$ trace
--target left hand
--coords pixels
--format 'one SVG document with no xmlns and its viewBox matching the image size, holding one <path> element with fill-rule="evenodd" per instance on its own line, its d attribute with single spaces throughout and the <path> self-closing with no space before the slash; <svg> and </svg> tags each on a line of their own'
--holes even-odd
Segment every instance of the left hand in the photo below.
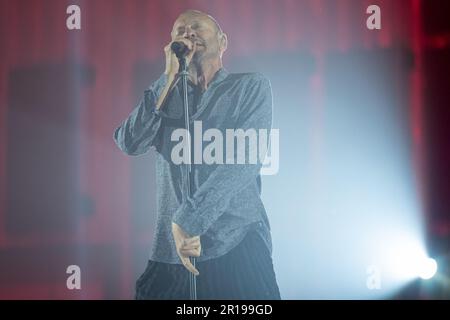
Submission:
<svg viewBox="0 0 450 320">
<path fill-rule="evenodd" d="M 201 250 L 200 236 L 191 237 L 186 233 L 182 229 L 180 226 L 173 222 L 172 223 L 172 233 L 175 241 L 176 249 L 177 253 L 181 260 L 184 266 L 191 272 L 195 275 L 199 275 L 198 270 L 194 267 L 190 261 L 189 257 L 191 256 L 196 257 L 200 256 Z"/>
</svg>

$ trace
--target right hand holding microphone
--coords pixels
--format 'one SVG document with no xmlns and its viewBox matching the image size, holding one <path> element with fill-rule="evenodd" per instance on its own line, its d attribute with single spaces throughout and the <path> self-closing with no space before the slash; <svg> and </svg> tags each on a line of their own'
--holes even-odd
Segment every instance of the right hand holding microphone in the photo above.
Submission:
<svg viewBox="0 0 450 320">
<path fill-rule="evenodd" d="M 185 58 L 186 59 L 186 63 L 188 66 L 191 61 L 196 49 L 196 44 L 190 40 L 184 37 L 178 37 L 173 40 L 167 45 L 166 45 L 164 49 L 166 58 L 166 63 L 165 74 L 171 77 L 175 76 L 179 70 L 179 64 L 178 59 L 171 47 L 174 42 L 178 42 L 182 46 L 183 44 L 187 47 L 188 53 Z"/>
<path fill-rule="evenodd" d="M 160 109 L 166 97 L 170 90 L 172 84 L 179 70 L 179 64 L 178 59 L 171 47 L 173 42 L 178 42 L 187 46 L 188 52 L 185 58 L 186 59 L 186 63 L 188 66 L 195 52 L 196 48 L 196 44 L 188 39 L 184 37 L 178 37 L 174 39 L 164 48 L 166 60 L 165 73 L 167 75 L 168 79 L 167 83 L 158 99 L 156 106 L 157 109 Z"/>
</svg>

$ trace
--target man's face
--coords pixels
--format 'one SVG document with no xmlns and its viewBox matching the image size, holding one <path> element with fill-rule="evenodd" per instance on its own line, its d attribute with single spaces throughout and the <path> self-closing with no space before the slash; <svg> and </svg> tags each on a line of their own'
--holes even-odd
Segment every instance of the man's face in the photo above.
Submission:
<svg viewBox="0 0 450 320">
<path fill-rule="evenodd" d="M 194 43 L 196 43 L 196 51 L 193 57 L 193 61 L 199 62 L 205 59 L 218 58 L 221 56 L 222 50 L 220 43 L 221 36 L 215 24 L 207 15 L 200 14 L 184 13 L 175 21 L 171 35 L 173 40 L 182 37 L 189 39 Z"/>
</svg>

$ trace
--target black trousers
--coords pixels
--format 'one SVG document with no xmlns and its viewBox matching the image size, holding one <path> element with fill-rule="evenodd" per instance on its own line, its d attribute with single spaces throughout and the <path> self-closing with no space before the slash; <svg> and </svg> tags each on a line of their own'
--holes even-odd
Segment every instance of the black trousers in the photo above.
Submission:
<svg viewBox="0 0 450 320">
<path fill-rule="evenodd" d="M 281 299 L 270 254 L 259 234 L 255 231 L 249 231 L 241 243 L 224 255 L 218 258 L 196 263 L 196 266 L 200 273 L 197 277 L 197 299 L 201 300 L 212 299 L 256 300 L 277 300 Z M 146 269 L 136 282 L 136 290 L 135 299 L 160 299 L 169 300 L 173 299 L 184 300 L 189 300 L 189 272 L 183 265 L 162 263 L 149 260 Z"/>
</svg>

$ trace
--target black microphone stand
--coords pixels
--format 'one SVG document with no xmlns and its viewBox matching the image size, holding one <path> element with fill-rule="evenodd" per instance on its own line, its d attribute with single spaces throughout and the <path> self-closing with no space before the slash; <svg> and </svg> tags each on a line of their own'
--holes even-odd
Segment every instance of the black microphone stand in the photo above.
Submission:
<svg viewBox="0 0 450 320">
<path fill-rule="evenodd" d="M 182 56 L 180 57 L 177 56 L 179 63 L 179 72 L 178 79 L 182 78 L 181 79 L 182 83 L 182 99 L 183 103 L 185 124 L 185 128 L 187 132 L 187 157 L 189 161 L 184 168 L 186 174 L 185 175 L 186 178 L 184 182 L 185 184 L 185 189 L 187 197 L 191 197 L 191 160 L 192 162 L 191 153 L 191 148 L 190 125 L 189 117 L 188 100 L 188 93 L 187 82 L 189 74 L 187 70 L 186 58 Z M 190 300 L 197 300 L 196 277 L 192 272 L 189 272 L 190 282 L 189 281 L 190 293 Z M 191 263 L 195 268 L 196 262 L 195 257 L 189 257 Z"/>
</svg>

